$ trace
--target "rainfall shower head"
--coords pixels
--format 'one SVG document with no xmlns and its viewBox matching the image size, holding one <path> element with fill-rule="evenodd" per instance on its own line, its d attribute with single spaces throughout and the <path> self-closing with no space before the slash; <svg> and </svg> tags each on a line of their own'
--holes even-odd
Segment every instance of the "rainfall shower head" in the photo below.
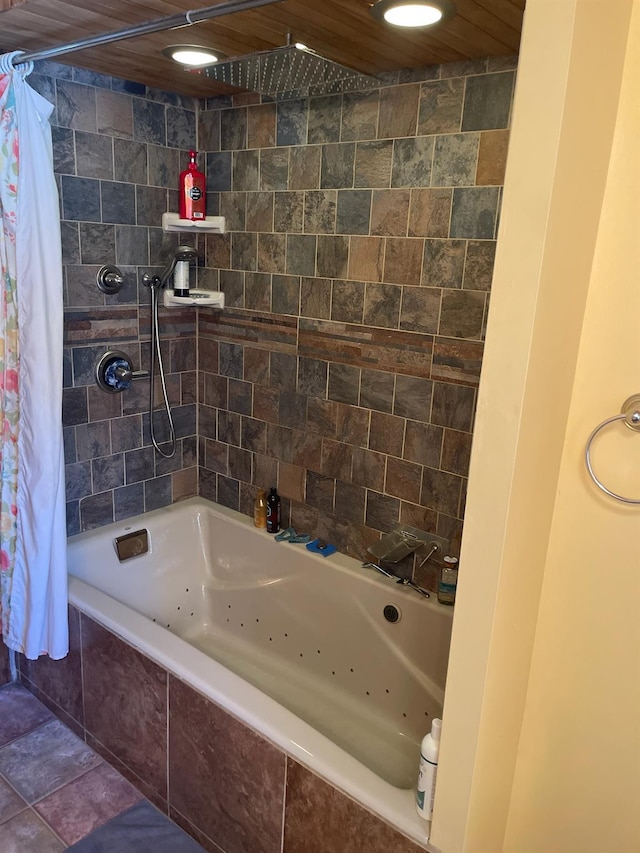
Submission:
<svg viewBox="0 0 640 853">
<path fill-rule="evenodd" d="M 174 272 L 178 262 L 191 262 L 197 260 L 197 252 L 191 247 L 182 245 L 177 247 L 169 264 L 160 276 L 161 287 L 165 286 Z"/>
<path fill-rule="evenodd" d="M 217 82 L 246 90 L 281 98 L 347 92 L 370 89 L 383 85 L 382 80 L 329 60 L 303 44 L 296 43 L 223 61 L 199 69 L 199 73 Z"/>
</svg>

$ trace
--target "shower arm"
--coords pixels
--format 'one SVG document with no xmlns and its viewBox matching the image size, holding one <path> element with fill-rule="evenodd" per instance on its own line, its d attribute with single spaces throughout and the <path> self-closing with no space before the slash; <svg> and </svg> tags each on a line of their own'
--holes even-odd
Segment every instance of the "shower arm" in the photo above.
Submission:
<svg viewBox="0 0 640 853">
<path fill-rule="evenodd" d="M 282 0 L 228 0 L 221 3 L 154 20 L 117 31 L 109 32 L 53 47 L 40 50 L 20 52 L 13 56 L 12 61 L 14 65 L 57 57 L 69 53 L 152 33 L 189 26 L 229 14 L 282 2 Z"/>
</svg>

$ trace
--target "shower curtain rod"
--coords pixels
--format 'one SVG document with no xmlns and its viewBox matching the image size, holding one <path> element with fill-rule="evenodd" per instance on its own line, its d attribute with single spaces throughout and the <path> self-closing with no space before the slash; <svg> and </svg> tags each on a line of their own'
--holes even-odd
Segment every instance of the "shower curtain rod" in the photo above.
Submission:
<svg viewBox="0 0 640 853">
<path fill-rule="evenodd" d="M 13 64 L 18 65 L 26 62 L 52 58 L 71 52 L 165 30 L 185 27 L 225 15 L 272 4 L 282 0 L 228 0 L 218 4 L 154 20 L 117 31 L 109 32 L 50 48 L 21 53 L 13 58 Z"/>
</svg>

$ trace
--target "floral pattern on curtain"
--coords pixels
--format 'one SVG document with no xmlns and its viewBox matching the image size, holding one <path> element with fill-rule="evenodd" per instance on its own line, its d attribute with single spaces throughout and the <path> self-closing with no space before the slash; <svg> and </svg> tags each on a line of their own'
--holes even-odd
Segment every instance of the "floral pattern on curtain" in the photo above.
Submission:
<svg viewBox="0 0 640 853">
<path fill-rule="evenodd" d="M 16 295 L 16 253 L 17 185 L 19 166 L 19 150 L 15 104 L 10 78 L 4 75 L 0 80 L 0 212 L 2 223 L 0 234 L 0 270 L 2 277 L 2 290 L 0 300 L 0 421 L 2 425 L 2 439 L 0 447 L 0 509 L 2 522 L 0 526 L 0 604 L 3 634 L 7 635 L 11 602 L 12 576 L 15 558 L 17 535 L 17 509 L 16 502 L 18 471 L 19 377 L 18 326 Z"/>
<path fill-rule="evenodd" d="M 0 55 L 0 269 L 2 292 L 0 296 L 0 529 L 0 599 L 2 638 L 9 649 L 33 659 L 45 654 L 56 660 L 68 654 L 68 638 L 64 467 L 62 419 L 63 294 L 59 198 L 54 174 L 50 116 L 54 106 L 28 85 L 25 78 L 33 69 L 33 63 L 14 63 L 21 53 Z"/>
</svg>

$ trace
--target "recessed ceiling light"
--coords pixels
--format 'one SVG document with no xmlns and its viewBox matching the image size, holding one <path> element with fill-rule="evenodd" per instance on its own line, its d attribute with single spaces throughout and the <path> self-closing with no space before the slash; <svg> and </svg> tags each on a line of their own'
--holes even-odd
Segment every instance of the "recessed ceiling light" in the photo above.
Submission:
<svg viewBox="0 0 640 853">
<path fill-rule="evenodd" d="M 219 52 L 214 53 L 213 51 L 194 45 L 172 45 L 162 50 L 162 54 L 184 66 L 193 67 L 200 67 L 213 64 L 227 58 Z"/>
<path fill-rule="evenodd" d="M 455 14 L 455 6 L 448 0 L 378 0 L 371 8 L 372 15 L 382 21 L 400 27 L 414 28 L 431 26 Z"/>
</svg>

